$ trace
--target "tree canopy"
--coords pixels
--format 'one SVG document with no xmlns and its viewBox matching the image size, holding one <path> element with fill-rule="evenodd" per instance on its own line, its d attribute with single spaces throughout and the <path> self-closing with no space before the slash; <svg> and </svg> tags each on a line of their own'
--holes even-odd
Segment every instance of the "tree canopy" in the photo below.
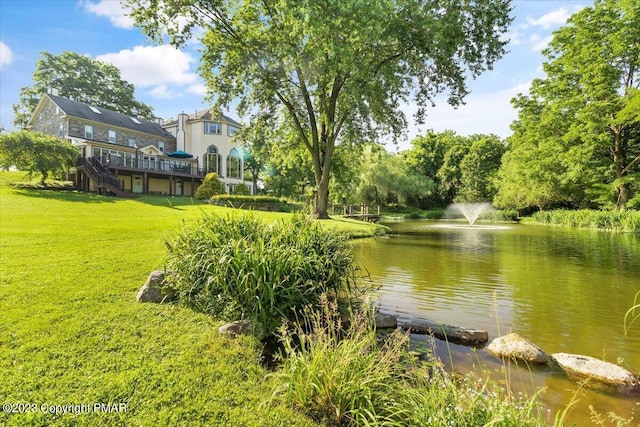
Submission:
<svg viewBox="0 0 640 427">
<path fill-rule="evenodd" d="M 596 0 L 593 7 L 584 8 L 569 19 L 567 25 L 556 31 L 549 46 L 543 53 L 547 59 L 543 66 L 547 77 L 533 80 L 529 95 L 520 95 L 512 101 L 519 110 L 519 117 L 512 125 L 514 133 L 509 142 L 509 151 L 500 174 L 501 185 L 496 202 L 501 206 L 521 208 L 532 206 L 542 208 L 555 205 L 588 206 L 616 206 L 623 209 L 631 202 L 640 205 L 640 199 L 632 200 L 634 193 L 640 192 L 640 110 L 637 91 L 640 84 L 640 4 L 634 0 Z"/>
<path fill-rule="evenodd" d="M 467 93 L 466 77 L 479 75 L 503 55 L 506 41 L 502 36 L 511 21 L 509 0 L 453 0 L 445 3 L 434 0 L 327 0 L 320 2 L 292 0 L 255 1 L 249 0 L 219 0 L 207 2 L 199 0 L 129 0 L 137 24 L 155 41 L 160 42 L 168 35 L 174 45 L 181 45 L 198 29 L 202 30 L 202 61 L 200 70 L 217 107 L 223 107 L 238 99 L 241 114 L 253 108 L 285 119 L 273 122 L 296 130 L 298 143 L 310 153 L 316 186 L 315 217 L 327 218 L 328 188 L 335 146 L 340 140 L 370 141 L 385 133 L 399 134 L 406 128 L 406 119 L 399 106 L 412 99 L 421 120 L 437 94 L 447 92 L 449 104 L 459 105 Z"/>
<path fill-rule="evenodd" d="M 122 79 L 118 68 L 110 64 L 101 62 L 73 52 L 63 52 L 59 55 L 54 55 L 47 52 L 42 52 L 33 75 L 34 85 L 30 87 L 24 87 L 20 90 L 18 103 L 13 105 L 14 115 L 14 125 L 21 128 L 26 126 L 39 101 L 49 88 L 57 89 L 59 95 L 92 105 L 117 111 L 131 116 L 144 118 L 149 120 L 153 119 L 153 109 L 149 106 L 136 100 L 134 96 L 134 86 Z"/>
<path fill-rule="evenodd" d="M 30 132 L 25 130 L 0 135 L 0 167 L 6 169 L 13 167 L 26 172 L 31 176 L 36 173 L 41 174 L 41 184 L 45 183 L 50 174 L 60 176 L 75 164 L 79 151 L 68 142 L 39 132 Z"/>
</svg>

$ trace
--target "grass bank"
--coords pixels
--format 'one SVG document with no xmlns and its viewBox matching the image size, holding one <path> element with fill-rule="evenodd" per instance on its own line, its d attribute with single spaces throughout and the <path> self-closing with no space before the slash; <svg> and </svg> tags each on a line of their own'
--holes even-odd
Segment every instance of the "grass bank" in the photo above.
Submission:
<svg viewBox="0 0 640 427">
<path fill-rule="evenodd" d="M 565 226 L 577 228 L 592 229 L 598 229 L 611 231 L 632 232 L 640 232 L 640 211 L 631 210 L 625 211 L 609 211 L 589 210 L 586 209 L 582 210 L 562 210 L 540 211 L 532 215 L 530 222 L 535 223 Z"/>
<path fill-rule="evenodd" d="M 201 216 L 203 211 L 238 214 L 235 210 L 204 205 L 185 197 L 175 198 L 149 197 L 127 200 L 73 192 L 30 190 L 9 187 L 8 182 L 21 182 L 22 174 L 0 171 L 0 395 L 3 403 L 37 405 L 21 408 L 30 412 L 19 414 L 0 413 L 0 425 L 101 425 L 243 425 L 315 425 L 310 419 L 282 404 L 260 405 L 273 387 L 260 363 L 261 347 L 251 338 L 231 340 L 218 336 L 216 329 L 223 323 L 179 305 L 152 305 L 135 303 L 135 295 L 151 270 L 162 267 L 166 254 L 164 239 L 184 222 Z M 353 236 L 373 235 L 381 229 L 369 224 L 344 221 L 323 221 L 323 226 L 338 228 Z M 126 412 L 94 413 L 93 403 L 126 404 Z M 267 222 L 290 214 L 255 213 Z M 79 413 L 50 414 L 57 409 Z M 90 412 L 73 405 L 90 405 Z"/>
</svg>

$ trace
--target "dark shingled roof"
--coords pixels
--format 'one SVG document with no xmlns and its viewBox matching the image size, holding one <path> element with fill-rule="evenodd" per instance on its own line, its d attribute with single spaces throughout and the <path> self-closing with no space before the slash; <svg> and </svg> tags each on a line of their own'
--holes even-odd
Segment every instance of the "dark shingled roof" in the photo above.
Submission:
<svg viewBox="0 0 640 427">
<path fill-rule="evenodd" d="M 242 125 L 239 122 L 223 114 L 218 114 L 214 116 L 210 108 L 205 110 L 197 112 L 193 114 L 188 115 L 187 122 L 203 120 L 208 121 L 222 121 L 237 127 L 241 129 Z M 178 120 L 171 120 L 173 121 L 163 123 L 166 126 L 175 126 L 178 122 Z"/>
<path fill-rule="evenodd" d="M 163 137 L 174 137 L 157 123 L 140 118 L 136 118 L 139 124 L 133 121 L 131 116 L 100 107 L 91 107 L 97 109 L 101 114 L 92 111 L 89 105 L 81 102 L 58 96 L 48 94 L 46 95 L 67 115 L 113 126 Z"/>
</svg>

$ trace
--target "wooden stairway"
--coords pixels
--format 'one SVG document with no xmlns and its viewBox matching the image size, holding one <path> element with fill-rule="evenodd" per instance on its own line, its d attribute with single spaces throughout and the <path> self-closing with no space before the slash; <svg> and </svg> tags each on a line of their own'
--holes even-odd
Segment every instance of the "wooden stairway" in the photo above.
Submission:
<svg viewBox="0 0 640 427">
<path fill-rule="evenodd" d="M 123 191 L 120 187 L 120 182 L 117 176 L 112 173 L 96 158 L 90 158 L 78 157 L 77 167 L 78 171 L 84 172 L 95 185 L 100 193 L 107 195 L 112 195 L 125 198 L 132 198 L 137 197 L 132 193 Z"/>
</svg>

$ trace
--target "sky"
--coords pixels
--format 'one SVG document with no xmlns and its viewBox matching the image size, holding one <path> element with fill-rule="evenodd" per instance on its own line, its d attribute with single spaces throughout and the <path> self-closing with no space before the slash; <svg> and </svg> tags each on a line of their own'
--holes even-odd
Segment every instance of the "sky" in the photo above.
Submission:
<svg viewBox="0 0 640 427">
<path fill-rule="evenodd" d="M 12 105 L 17 103 L 20 88 L 33 85 L 32 77 L 40 52 L 48 52 L 55 55 L 68 51 L 86 55 L 94 59 L 111 63 L 120 69 L 122 78 L 135 86 L 135 98 L 154 108 L 156 116 L 167 119 L 183 112 L 190 113 L 207 108 L 209 104 L 205 100 L 205 86 L 197 71 L 202 45 L 195 39 L 179 50 L 168 45 L 157 45 L 148 40 L 134 24 L 118 0 L 0 0 L 0 126 L 7 131 L 14 130 Z M 389 145 L 392 151 L 409 148 L 411 139 L 431 129 L 439 132 L 451 129 L 462 136 L 479 133 L 494 134 L 506 139 L 511 133 L 510 123 L 517 118 L 517 111 L 510 105 L 510 99 L 519 93 L 526 93 L 532 80 L 543 76 L 541 51 L 551 39 L 553 31 L 564 25 L 570 15 L 593 2 L 578 0 L 514 0 L 512 13 L 514 20 L 506 37 L 510 40 L 507 46 L 508 53 L 488 71 L 469 83 L 470 93 L 466 99 L 466 104 L 455 109 L 447 105 L 444 97 L 436 99 L 436 107 L 429 110 L 426 123 L 418 126 L 412 116 L 415 110 L 410 104 L 401 106 L 409 121 L 405 139 Z M 243 122 L 243 118 L 231 109 L 228 115 Z"/>
</svg>

